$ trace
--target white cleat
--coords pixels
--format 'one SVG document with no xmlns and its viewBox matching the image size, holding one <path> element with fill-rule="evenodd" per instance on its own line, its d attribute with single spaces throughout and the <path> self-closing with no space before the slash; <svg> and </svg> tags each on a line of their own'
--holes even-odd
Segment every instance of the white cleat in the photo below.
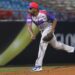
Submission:
<svg viewBox="0 0 75 75">
<path fill-rule="evenodd" d="M 36 66 L 31 69 L 34 71 L 42 71 L 42 66 Z"/>
</svg>

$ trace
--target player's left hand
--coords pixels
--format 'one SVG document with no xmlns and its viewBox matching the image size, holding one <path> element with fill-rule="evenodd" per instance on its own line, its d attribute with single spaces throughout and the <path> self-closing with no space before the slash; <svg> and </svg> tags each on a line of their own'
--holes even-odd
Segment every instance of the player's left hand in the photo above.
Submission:
<svg viewBox="0 0 75 75">
<path fill-rule="evenodd" d="M 43 41 L 47 42 L 51 40 L 53 37 L 53 32 L 51 32 L 47 34 L 43 39 Z"/>
</svg>

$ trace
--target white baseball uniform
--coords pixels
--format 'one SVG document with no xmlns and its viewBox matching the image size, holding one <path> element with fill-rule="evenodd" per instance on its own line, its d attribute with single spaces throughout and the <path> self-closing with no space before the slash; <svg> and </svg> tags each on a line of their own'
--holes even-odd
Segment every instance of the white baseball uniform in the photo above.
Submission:
<svg viewBox="0 0 75 75">
<path fill-rule="evenodd" d="M 39 46 L 39 49 L 38 56 L 36 60 L 35 65 L 38 66 L 36 65 L 42 66 L 43 62 L 43 60 L 48 44 L 49 44 L 53 47 L 60 50 L 64 50 L 70 53 L 74 52 L 74 47 L 69 46 L 58 41 L 57 40 L 53 32 L 53 36 L 54 35 L 52 39 L 48 42 L 43 41 L 43 37 L 47 35 L 47 32 L 48 34 L 51 30 L 52 26 L 48 20 L 47 18 L 47 14 L 45 10 L 41 10 L 41 12 L 40 10 L 37 16 L 33 16 L 29 15 L 27 17 L 27 25 L 30 25 L 31 22 L 31 25 L 33 21 L 39 28 L 41 32 L 41 36 L 42 34 Z M 52 20 L 56 19 L 55 18 L 54 16 L 50 15 L 49 15 Z"/>
</svg>

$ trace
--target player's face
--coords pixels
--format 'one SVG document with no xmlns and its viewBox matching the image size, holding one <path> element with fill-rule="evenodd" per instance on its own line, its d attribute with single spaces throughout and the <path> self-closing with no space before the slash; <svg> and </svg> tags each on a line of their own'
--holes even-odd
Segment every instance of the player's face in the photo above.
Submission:
<svg viewBox="0 0 75 75">
<path fill-rule="evenodd" d="M 36 10 L 35 8 L 29 8 L 28 11 L 30 14 L 35 15 L 33 14 L 37 11 Z"/>
</svg>

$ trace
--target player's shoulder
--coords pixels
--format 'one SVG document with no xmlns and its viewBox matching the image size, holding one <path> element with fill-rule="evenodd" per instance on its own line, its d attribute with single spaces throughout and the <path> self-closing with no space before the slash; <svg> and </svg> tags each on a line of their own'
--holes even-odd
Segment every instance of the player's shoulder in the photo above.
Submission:
<svg viewBox="0 0 75 75">
<path fill-rule="evenodd" d="M 40 10 L 39 13 L 46 14 L 47 14 L 47 11 L 45 10 Z"/>
<path fill-rule="evenodd" d="M 40 16 L 46 16 L 47 15 L 47 11 L 45 10 L 40 10 L 39 12 Z"/>
</svg>

